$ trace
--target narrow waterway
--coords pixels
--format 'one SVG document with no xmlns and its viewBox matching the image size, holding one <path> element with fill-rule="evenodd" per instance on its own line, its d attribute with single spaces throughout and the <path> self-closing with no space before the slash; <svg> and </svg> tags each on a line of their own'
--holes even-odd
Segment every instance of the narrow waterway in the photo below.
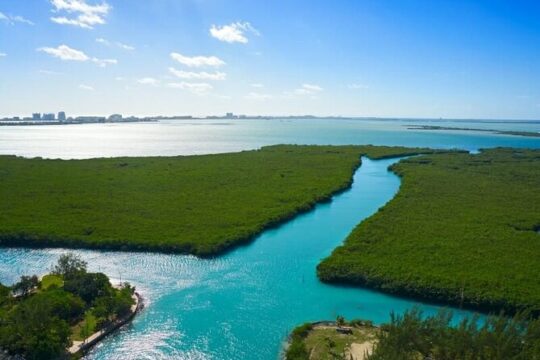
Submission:
<svg viewBox="0 0 540 360">
<path fill-rule="evenodd" d="M 216 259 L 204 260 L 189 256 L 136 253 L 78 251 L 90 264 L 90 269 L 103 271 L 113 278 L 133 282 L 147 300 L 147 308 L 127 327 L 95 348 L 89 355 L 89 359 L 276 359 L 288 331 L 298 324 L 309 321 L 335 318 L 338 314 L 350 318 L 368 319 L 378 323 L 388 320 L 390 312 L 402 312 L 416 305 L 428 313 L 436 311 L 437 307 L 361 289 L 326 285 L 317 281 L 315 269 L 318 262 L 340 244 L 355 226 L 392 198 L 398 190 L 400 179 L 386 169 L 397 159 L 374 161 L 364 158 L 361 167 L 355 174 L 352 188 L 334 198 L 332 202 L 318 205 L 314 210 L 293 219 L 280 227 L 264 232 L 253 243 Z M 49 269 L 63 251 L 58 249 L 43 250 L 0 249 L 0 281 L 8 282 L 25 273 L 42 273 Z"/>
</svg>

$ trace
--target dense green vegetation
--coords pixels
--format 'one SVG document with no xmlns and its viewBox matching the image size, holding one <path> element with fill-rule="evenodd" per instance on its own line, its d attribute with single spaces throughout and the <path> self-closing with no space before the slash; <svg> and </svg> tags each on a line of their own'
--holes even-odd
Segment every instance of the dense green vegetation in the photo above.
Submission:
<svg viewBox="0 0 540 360">
<path fill-rule="evenodd" d="M 377 213 L 360 224 L 350 235 L 342 246 L 338 248 L 318 266 L 318 276 L 325 281 L 365 285 L 393 293 L 489 310 L 505 309 L 511 311 L 528 308 L 536 312 L 540 311 L 540 233 L 540 150 L 499 149 L 484 150 L 479 154 L 435 154 L 409 158 L 392 167 L 403 179 L 398 195 Z"/>
<path fill-rule="evenodd" d="M 250 239 L 267 227 L 280 223 L 297 213 L 311 208 L 316 202 L 329 198 L 332 194 L 349 186 L 354 169 L 359 166 L 361 153 L 376 158 L 430 151 L 397 147 L 354 146 L 290 146 L 282 145 L 237 153 L 197 156 L 92 159 L 88 160 L 59 160 L 27 159 L 10 156 L 0 156 L 0 244 L 10 246 L 51 246 L 105 248 L 191 253 L 202 256 L 215 254 Z"/>
<path fill-rule="evenodd" d="M 35 276 L 29 277 L 23 276 L 19 282 L 9 287 L 0 284 L 0 350 L 4 350 L 13 355 L 19 355 L 29 360 L 36 359 L 51 359 L 64 358 L 72 340 L 79 340 L 108 325 L 118 318 L 129 314 L 131 307 L 134 303 L 133 297 L 134 289 L 127 283 L 115 289 L 104 274 L 87 272 L 85 263 L 75 256 L 67 254 L 61 257 L 52 274 L 45 276 L 41 282 Z"/>
<path fill-rule="evenodd" d="M 372 354 L 366 360 L 409 360 L 426 359 L 439 360 L 472 359 L 506 360 L 510 359 L 519 360 L 527 360 L 540 359 L 540 320 L 528 318 L 525 314 L 519 314 L 512 318 L 500 317 L 490 317 L 481 325 L 477 318 L 465 319 L 455 326 L 451 325 L 452 313 L 445 311 L 430 317 L 423 317 L 420 312 L 413 310 L 401 316 L 392 315 L 391 322 L 381 327 L 381 331 L 376 333 L 376 345 Z"/>
</svg>

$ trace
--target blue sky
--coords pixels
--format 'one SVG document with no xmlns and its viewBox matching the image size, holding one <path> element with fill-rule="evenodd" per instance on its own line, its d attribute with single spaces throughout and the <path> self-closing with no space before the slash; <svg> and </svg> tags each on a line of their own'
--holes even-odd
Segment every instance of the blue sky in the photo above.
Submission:
<svg viewBox="0 0 540 360">
<path fill-rule="evenodd" d="M 0 0 L 0 116 L 26 115 L 34 111 L 49 112 L 65 111 L 70 115 L 122 113 L 126 115 L 219 114 L 230 111 L 251 114 L 299 114 L 401 117 L 540 119 L 540 1 L 384 0 L 327 1 L 301 0 Z"/>
</svg>

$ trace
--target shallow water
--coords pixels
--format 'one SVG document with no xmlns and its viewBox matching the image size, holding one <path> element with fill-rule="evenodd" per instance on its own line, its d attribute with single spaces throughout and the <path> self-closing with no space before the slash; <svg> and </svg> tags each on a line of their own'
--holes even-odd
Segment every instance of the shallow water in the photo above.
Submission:
<svg viewBox="0 0 540 360">
<path fill-rule="evenodd" d="M 399 178 L 386 170 L 397 159 L 374 161 L 364 158 L 362 165 L 355 174 L 352 188 L 334 198 L 332 202 L 318 205 L 314 210 L 293 219 L 280 227 L 265 232 L 252 243 L 217 259 L 203 260 L 192 256 L 84 251 L 76 251 L 91 263 L 91 270 L 101 270 L 116 279 L 128 280 L 137 286 L 147 300 L 147 307 L 131 324 L 116 335 L 108 339 L 89 354 L 89 359 L 276 359 L 286 335 L 294 326 L 307 321 L 334 319 L 339 314 L 351 318 L 369 319 L 377 323 L 388 320 L 391 311 L 401 312 L 415 305 L 420 306 L 429 314 L 438 308 L 362 289 L 325 285 L 317 280 L 315 268 L 319 261 L 330 253 L 362 219 L 370 215 L 394 196 L 399 187 Z M 35 250 L 5 249 L 0 251 L 0 281 L 11 281 L 24 272 L 43 273 L 55 262 L 62 250 Z"/>
</svg>

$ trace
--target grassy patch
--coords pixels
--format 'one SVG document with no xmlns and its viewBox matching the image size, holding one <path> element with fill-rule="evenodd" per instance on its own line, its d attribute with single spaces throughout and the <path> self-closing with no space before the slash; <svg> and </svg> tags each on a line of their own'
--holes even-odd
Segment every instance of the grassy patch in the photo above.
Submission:
<svg viewBox="0 0 540 360">
<path fill-rule="evenodd" d="M 264 229 L 287 219 L 299 212 L 310 209 L 316 202 L 329 198 L 332 194 L 349 186 L 354 169 L 359 165 L 361 153 L 378 159 L 430 150 L 395 147 L 353 146 L 292 146 L 282 145 L 237 153 L 197 156 L 94 159 L 84 160 L 60 160 L 28 159 L 0 155 L 0 244 L 22 246 L 48 246 L 106 248 L 124 250 L 148 250 L 196 254 L 202 256 L 213 255 L 250 240 Z"/>
<path fill-rule="evenodd" d="M 71 340 L 76 341 L 81 341 L 85 339 L 91 335 L 96 331 L 97 325 L 97 319 L 93 314 L 91 310 L 85 312 L 83 320 L 76 325 L 72 327 L 71 332 L 72 333 Z"/>
<path fill-rule="evenodd" d="M 48 274 L 44 276 L 43 277 L 41 281 L 41 288 L 42 290 L 46 290 L 53 286 L 60 288 L 62 287 L 64 283 L 61 277 L 57 275 L 52 274 Z"/>
<path fill-rule="evenodd" d="M 490 310 L 531 308 L 540 312 L 540 261 L 540 238 L 537 231 L 540 220 L 540 150 L 492 149 L 476 155 L 460 154 L 436 154 L 411 158 L 396 164 L 393 168 L 403 179 L 399 194 L 377 213 L 360 224 L 350 235 L 343 246 L 338 248 L 318 266 L 318 275 L 323 281 L 352 283 L 370 286 L 394 293 Z"/>
<path fill-rule="evenodd" d="M 352 343 L 356 343 L 361 344 L 367 341 L 373 340 L 373 329 L 368 330 L 355 328 L 352 329 L 352 334 L 344 334 L 337 332 L 335 328 L 316 328 L 305 338 L 305 344 L 311 356 L 310 357 L 311 360 L 322 360 L 345 359 L 346 350 L 350 347 Z"/>
<path fill-rule="evenodd" d="M 378 329 L 370 325 L 363 324 L 357 321 L 356 323 L 344 324 L 351 333 L 338 332 L 336 326 L 332 325 L 313 325 L 309 323 L 300 326 L 294 329 L 290 337 L 289 346 L 285 354 L 285 360 L 322 360 L 345 359 L 351 358 L 351 344 L 359 345 L 368 342 L 374 342 L 378 333 Z M 359 354 L 354 353 L 352 357 L 357 358 Z M 363 352 L 360 356 L 364 356 Z"/>
</svg>

